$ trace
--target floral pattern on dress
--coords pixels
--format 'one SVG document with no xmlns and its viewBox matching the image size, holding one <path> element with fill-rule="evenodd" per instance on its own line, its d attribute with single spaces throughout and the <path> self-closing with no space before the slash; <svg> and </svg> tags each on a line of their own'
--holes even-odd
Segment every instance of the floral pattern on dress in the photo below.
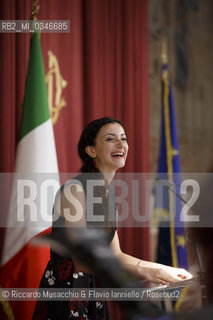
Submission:
<svg viewBox="0 0 213 320">
<path fill-rule="evenodd" d="M 83 277 L 85 275 L 81 272 L 76 272 L 78 273 L 73 273 L 73 278 L 78 279 L 79 277 Z"/>
<path fill-rule="evenodd" d="M 96 301 L 96 308 L 100 310 L 101 309 L 104 307 L 103 302 L 99 301 Z"/>
<path fill-rule="evenodd" d="M 73 264 L 70 260 L 66 259 L 64 259 L 59 262 L 57 267 L 58 267 L 59 276 L 59 280 L 66 279 L 69 275 L 70 277 L 73 268 Z"/>
<path fill-rule="evenodd" d="M 53 270 L 46 270 L 45 277 L 47 280 L 50 286 L 53 286 L 55 283 L 56 278 L 53 276 Z"/>
<path fill-rule="evenodd" d="M 81 301 L 73 299 L 74 300 L 62 301 L 37 301 L 36 307 L 33 316 L 33 320 L 78 320 L 108 320 L 108 311 L 106 303 L 103 301 Z M 87 273 L 81 272 L 76 272 L 73 261 L 68 259 L 60 258 L 55 259 L 52 259 L 49 261 L 40 283 L 40 288 L 92 288 L 96 287 L 96 278 Z"/>
<path fill-rule="evenodd" d="M 68 304 L 70 311 L 70 319 L 75 319 L 77 318 L 78 320 L 82 319 L 83 320 L 89 320 L 88 315 L 88 308 L 87 310 L 88 301 L 80 301 L 70 300 Z"/>
</svg>

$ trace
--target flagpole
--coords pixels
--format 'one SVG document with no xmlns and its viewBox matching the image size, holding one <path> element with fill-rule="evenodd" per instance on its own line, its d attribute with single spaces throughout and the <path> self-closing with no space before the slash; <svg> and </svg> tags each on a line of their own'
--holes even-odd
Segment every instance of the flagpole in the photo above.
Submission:
<svg viewBox="0 0 213 320">
<path fill-rule="evenodd" d="M 168 64 L 168 47 L 166 38 L 163 38 L 162 43 L 161 59 L 162 64 L 165 65 L 163 64 Z"/>
<path fill-rule="evenodd" d="M 37 20 L 37 16 L 39 9 L 39 0 L 33 0 L 32 5 L 32 12 L 31 12 L 33 20 Z"/>
<path fill-rule="evenodd" d="M 173 181 L 173 171 L 174 173 L 173 162 L 174 150 L 172 145 L 171 132 L 170 120 L 169 99 L 169 85 L 168 62 L 168 55 L 167 40 L 163 37 L 162 44 L 162 49 L 161 56 L 162 66 L 165 66 L 164 71 L 163 69 L 162 79 L 164 83 L 164 90 L 163 94 L 164 108 L 165 132 L 166 141 L 167 165 L 167 172 L 169 181 Z M 169 213 L 171 221 L 170 222 L 170 239 L 171 249 L 172 261 L 173 267 L 178 267 L 178 260 L 176 248 L 175 237 L 175 227 L 174 220 L 175 222 L 174 211 L 174 199 L 170 193 L 169 195 Z M 184 287 L 178 300 L 175 304 L 174 308 L 176 312 L 179 311 L 181 305 L 188 291 L 188 287 Z"/>
<path fill-rule="evenodd" d="M 169 86 L 168 63 L 168 59 L 167 42 L 166 38 L 163 38 L 162 43 L 162 50 L 161 57 L 163 69 L 162 72 L 162 78 L 164 85 L 163 95 L 164 115 L 165 126 L 166 148 L 167 168 L 168 180 L 173 182 L 173 160 L 174 152 L 172 144 L 171 129 L 170 118 L 169 95 Z M 174 220 L 174 200 L 171 194 L 169 194 L 169 206 L 170 228 L 170 241 L 171 245 L 172 263 L 173 267 L 178 267 L 178 263 L 175 244 L 175 240 L 174 227 L 175 229 Z"/>
</svg>

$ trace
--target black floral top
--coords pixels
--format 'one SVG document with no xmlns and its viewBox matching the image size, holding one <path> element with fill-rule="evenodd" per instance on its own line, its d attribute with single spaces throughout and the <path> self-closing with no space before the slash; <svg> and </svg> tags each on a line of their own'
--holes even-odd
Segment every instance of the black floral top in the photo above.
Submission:
<svg viewBox="0 0 213 320">
<path fill-rule="evenodd" d="M 37 301 L 33 316 L 33 320 L 41 320 L 45 319 L 52 320 L 78 319 L 97 320 L 106 320 L 110 318 L 106 302 L 104 301 L 81 301 L 73 299 L 65 301 Z M 53 246 L 51 246 L 51 256 L 43 275 L 40 284 L 40 288 L 90 288 L 99 287 L 101 284 L 101 279 L 98 279 L 90 274 L 82 272 L 76 272 L 74 263 L 71 257 L 68 259 L 56 253 Z M 105 186 L 94 186 L 93 193 L 94 197 L 101 197 L 102 201 L 98 204 L 94 204 L 94 209 L 93 216 L 100 215 L 104 216 L 104 221 L 88 221 L 88 212 L 86 212 L 87 218 L 87 228 L 100 228 L 106 232 L 109 245 L 114 236 L 116 229 L 116 210 L 115 199 L 112 188 L 105 189 Z M 89 180 L 100 180 L 100 175 L 92 174 L 93 175 L 81 174 L 75 177 L 75 183 L 77 179 L 84 189 L 87 201 L 87 205 L 90 200 L 88 196 L 88 188 L 92 188 Z M 57 228 L 64 228 L 65 224 L 64 218 L 60 217 L 57 221 L 53 222 L 52 231 L 52 237 L 57 232 Z M 56 196 L 56 200 L 65 187 L 74 182 L 71 180 L 61 187 Z M 55 213 L 55 205 L 53 208 L 53 213 Z"/>
</svg>

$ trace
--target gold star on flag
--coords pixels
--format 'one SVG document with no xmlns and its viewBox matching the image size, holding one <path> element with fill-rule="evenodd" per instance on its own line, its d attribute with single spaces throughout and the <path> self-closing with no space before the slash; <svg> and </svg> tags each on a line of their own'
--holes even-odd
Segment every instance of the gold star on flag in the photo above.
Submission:
<svg viewBox="0 0 213 320">
<path fill-rule="evenodd" d="M 172 147 L 172 152 L 173 156 L 175 156 L 179 154 L 179 151 L 173 148 Z"/>
<path fill-rule="evenodd" d="M 182 246 L 180 247 L 184 248 L 186 244 L 185 237 L 182 235 L 177 235 L 176 238 L 176 242 L 177 246 Z"/>
</svg>

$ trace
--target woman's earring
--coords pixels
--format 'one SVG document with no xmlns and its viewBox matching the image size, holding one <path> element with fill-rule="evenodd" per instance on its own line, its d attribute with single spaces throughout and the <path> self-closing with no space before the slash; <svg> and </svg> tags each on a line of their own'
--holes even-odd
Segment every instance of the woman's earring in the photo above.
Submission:
<svg viewBox="0 0 213 320">
<path fill-rule="evenodd" d="M 94 158 L 93 160 L 93 164 L 95 167 L 96 163 L 96 160 Z"/>
</svg>

